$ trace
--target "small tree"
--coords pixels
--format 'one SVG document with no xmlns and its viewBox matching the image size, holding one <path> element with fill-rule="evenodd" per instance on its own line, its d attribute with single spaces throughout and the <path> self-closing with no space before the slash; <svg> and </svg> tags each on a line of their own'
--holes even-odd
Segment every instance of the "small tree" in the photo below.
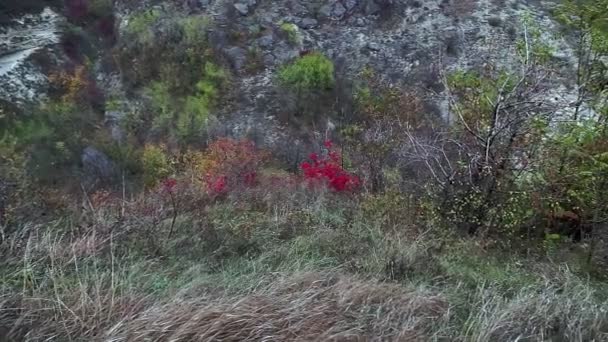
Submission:
<svg viewBox="0 0 608 342">
<path fill-rule="evenodd" d="M 533 169 L 547 125 L 554 119 L 559 106 L 549 101 L 549 84 L 547 80 L 551 73 L 546 66 L 546 55 L 533 53 L 536 40 L 528 35 L 528 28 L 524 25 L 523 42 L 516 47 L 521 63 L 513 68 L 500 70 L 494 66 L 481 71 L 458 71 L 443 78 L 453 122 L 444 132 L 438 132 L 427 139 L 410 133 L 409 152 L 426 166 L 437 188 L 434 192 L 440 212 L 448 225 L 456 225 L 470 234 L 515 234 L 532 213 L 525 209 L 526 189 L 522 188 L 522 181 Z"/>
<path fill-rule="evenodd" d="M 176 138 L 182 143 L 196 142 L 196 138 L 202 137 L 210 113 L 214 108 L 220 97 L 221 91 L 227 79 L 226 72 L 211 62 L 207 62 L 202 75 L 189 96 L 182 97 L 173 95 L 171 87 L 166 82 L 160 81 L 153 82 L 146 90 L 154 117 L 152 123 L 155 130 L 161 133 L 167 133 Z"/>
<path fill-rule="evenodd" d="M 402 133 L 408 129 L 418 130 L 432 124 L 433 120 L 424 113 L 423 103 L 419 94 L 411 88 L 406 88 L 386 85 L 371 69 L 367 68 L 361 72 L 360 85 L 356 88 L 354 96 L 356 113 L 354 122 L 344 127 L 341 131 L 349 151 L 349 157 L 357 167 L 365 181 L 366 187 L 373 192 L 378 192 L 384 190 L 384 171 L 387 166 L 395 166 L 399 162 L 396 156 L 407 136 Z"/>
<path fill-rule="evenodd" d="M 564 0 L 556 10 L 557 18 L 564 24 L 570 35 L 575 35 L 577 39 L 576 50 L 577 54 L 576 83 L 578 95 L 572 119 L 577 120 L 581 113 L 581 107 L 585 104 L 592 106 L 596 112 L 606 114 L 607 102 L 606 90 L 608 75 L 608 68 L 604 60 L 608 55 L 608 0 Z"/>
<path fill-rule="evenodd" d="M 566 232 L 557 232 L 573 235 L 576 240 L 591 236 L 591 242 L 588 255 L 588 263 L 592 261 L 600 237 L 605 234 L 608 221 L 608 132 L 608 67 L 605 62 L 608 55 L 608 0 L 564 0 L 556 10 L 557 18 L 565 25 L 568 35 L 577 37 L 576 51 L 577 55 L 576 75 L 575 82 L 577 97 L 573 110 L 569 117 L 563 117 L 552 133 L 547 136 L 538 170 L 538 179 L 535 185 L 540 198 L 550 215 L 567 212 L 576 219 Z"/>
</svg>

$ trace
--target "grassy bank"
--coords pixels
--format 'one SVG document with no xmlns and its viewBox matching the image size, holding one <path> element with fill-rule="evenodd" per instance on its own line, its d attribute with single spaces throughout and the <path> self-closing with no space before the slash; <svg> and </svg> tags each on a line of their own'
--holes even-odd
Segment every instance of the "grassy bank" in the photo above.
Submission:
<svg viewBox="0 0 608 342">
<path fill-rule="evenodd" d="M 544 255 L 507 254 L 480 241 L 440 235 L 431 228 L 416 233 L 410 227 L 390 226 L 362 213 L 359 200 L 339 198 L 326 194 L 254 206 L 236 201 L 221 201 L 200 210 L 179 213 L 170 238 L 171 219 L 154 220 L 134 211 L 136 201 L 127 206 L 123 217 L 117 217 L 110 206 L 88 211 L 79 219 L 63 219 L 42 225 L 26 225 L 9 236 L 3 245 L 1 332 L 15 340 L 100 341 L 170 341 L 397 340 L 493 341 L 514 340 L 543 341 L 579 341 L 602 340 L 608 337 L 606 285 L 588 275 L 575 256 L 560 257 L 564 252 L 555 250 Z"/>
</svg>

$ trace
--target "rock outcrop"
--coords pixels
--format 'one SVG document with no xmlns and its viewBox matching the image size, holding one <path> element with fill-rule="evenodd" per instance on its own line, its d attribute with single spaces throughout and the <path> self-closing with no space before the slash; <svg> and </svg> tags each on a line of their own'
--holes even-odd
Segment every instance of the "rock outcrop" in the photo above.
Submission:
<svg viewBox="0 0 608 342">
<path fill-rule="evenodd" d="M 57 60 L 57 56 L 61 53 L 57 46 L 60 38 L 60 25 L 62 17 L 47 6 L 41 13 L 24 15 L 18 19 L 11 20 L 4 26 L 0 26 L 0 99 L 18 103 L 36 100 L 44 96 L 48 82 L 44 65 Z"/>
</svg>

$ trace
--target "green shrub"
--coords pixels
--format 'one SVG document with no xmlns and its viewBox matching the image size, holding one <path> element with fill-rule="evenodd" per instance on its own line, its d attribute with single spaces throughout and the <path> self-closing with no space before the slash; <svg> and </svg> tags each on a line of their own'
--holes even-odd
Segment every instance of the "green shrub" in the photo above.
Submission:
<svg viewBox="0 0 608 342">
<path fill-rule="evenodd" d="M 127 32 L 131 35 L 140 43 L 144 45 L 150 45 L 154 40 L 154 34 L 151 28 L 161 17 L 161 12 L 155 9 L 151 9 L 137 14 L 131 17 L 127 26 Z"/>
<path fill-rule="evenodd" d="M 153 112 L 154 110 L 153 128 L 158 129 L 167 128 L 172 120 L 174 104 L 168 84 L 161 81 L 155 81 L 150 86 L 145 89 L 145 93 L 149 96 Z"/>
<path fill-rule="evenodd" d="M 181 111 L 190 117 L 191 126 L 185 131 L 178 126 L 178 132 L 180 136 L 184 138 L 202 129 L 206 123 L 208 116 L 210 110 L 214 108 L 220 96 L 220 90 L 227 79 L 227 74 L 222 68 L 212 63 L 206 62 L 203 76 L 196 85 L 196 92 L 192 95 L 187 97 L 185 101 L 185 108 Z"/>
<path fill-rule="evenodd" d="M 196 45 L 206 40 L 205 30 L 210 26 L 211 22 L 211 18 L 208 16 L 190 16 L 185 18 L 181 19 L 179 23 L 184 35 L 185 42 L 189 44 Z"/>
<path fill-rule="evenodd" d="M 190 139 L 201 133 L 207 122 L 210 110 L 214 108 L 220 96 L 220 91 L 227 79 L 227 74 L 223 69 L 208 61 L 204 66 L 203 75 L 196 84 L 196 90 L 189 95 L 182 97 L 174 96 L 169 86 L 166 82 L 158 81 L 152 83 L 146 90 L 147 95 L 149 96 L 154 114 L 153 121 L 153 129 L 175 135 L 183 142 L 187 142 Z"/>
<path fill-rule="evenodd" d="M 530 62 L 537 63 L 543 65 L 548 63 L 555 53 L 555 49 L 547 42 L 543 40 L 543 33 L 530 14 L 526 13 L 522 19 L 522 24 L 526 30 L 526 35 L 517 40 L 516 47 L 518 55 L 523 59 L 530 58 Z"/>
<path fill-rule="evenodd" d="M 335 82 L 334 75 L 334 66 L 331 60 L 319 53 L 314 52 L 304 56 L 279 71 L 279 78 L 282 84 L 299 92 L 304 91 L 327 90 L 332 88 Z"/>
<path fill-rule="evenodd" d="M 218 88 L 213 77 L 207 76 L 196 84 L 197 92 L 193 95 L 186 97 L 183 110 L 180 111 L 177 118 L 176 127 L 178 137 L 183 140 L 189 139 L 202 131 L 206 125 L 210 109 L 214 106 L 218 96 Z M 210 64 L 208 68 L 218 68 Z"/>
<path fill-rule="evenodd" d="M 286 22 L 280 25 L 280 28 L 282 32 L 286 35 L 289 42 L 293 44 L 298 44 L 300 41 L 300 36 L 298 27 L 295 24 Z"/>
<path fill-rule="evenodd" d="M 142 171 L 142 167 L 141 163 L 143 159 L 142 158 L 141 150 L 136 148 L 135 144 L 128 143 L 106 142 L 105 144 L 101 144 L 102 151 L 123 170 L 130 174 L 138 174 Z"/>
<path fill-rule="evenodd" d="M 155 145 L 146 145 L 143 152 L 141 162 L 144 174 L 144 182 L 146 186 L 155 186 L 161 179 L 168 177 L 171 173 L 171 165 L 169 156 L 168 156 L 164 147 Z"/>
</svg>

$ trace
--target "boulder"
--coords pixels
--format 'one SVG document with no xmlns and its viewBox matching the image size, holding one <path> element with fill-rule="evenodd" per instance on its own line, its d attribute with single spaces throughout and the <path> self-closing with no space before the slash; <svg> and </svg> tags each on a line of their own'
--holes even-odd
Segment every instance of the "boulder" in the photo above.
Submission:
<svg viewBox="0 0 608 342">
<path fill-rule="evenodd" d="M 312 18 L 303 18 L 299 24 L 299 26 L 303 29 L 310 29 L 314 28 L 318 25 L 318 21 L 316 19 Z"/>
<path fill-rule="evenodd" d="M 87 146 L 83 151 L 81 155 L 81 159 L 84 175 L 84 179 L 88 186 L 92 186 L 101 182 L 109 182 L 118 175 L 116 166 L 112 160 L 104 153 L 91 146 Z"/>
<path fill-rule="evenodd" d="M 331 12 L 331 16 L 336 19 L 341 19 L 347 12 L 347 8 L 339 2 L 337 2 L 332 8 Z"/>
<path fill-rule="evenodd" d="M 249 15 L 252 10 L 257 4 L 257 0 L 242 0 L 234 4 L 234 8 L 238 11 L 237 12 L 243 16 L 245 16 Z"/>
<path fill-rule="evenodd" d="M 246 63 L 247 59 L 247 51 L 240 47 L 234 46 L 236 47 L 231 47 L 224 50 L 226 56 L 230 62 L 231 66 L 237 71 L 242 70 Z"/>
<path fill-rule="evenodd" d="M 235 3 L 234 6 L 238 13 L 244 16 L 247 16 L 249 13 L 249 5 L 246 3 Z"/>
<path fill-rule="evenodd" d="M 344 3 L 344 7 L 347 9 L 345 10 L 351 11 L 357 6 L 358 2 L 357 0 L 345 0 Z"/>
<path fill-rule="evenodd" d="M 270 48 L 274 43 L 274 38 L 272 34 L 267 34 L 269 35 L 265 35 L 257 39 L 257 43 L 259 47 L 264 48 Z"/>
</svg>

